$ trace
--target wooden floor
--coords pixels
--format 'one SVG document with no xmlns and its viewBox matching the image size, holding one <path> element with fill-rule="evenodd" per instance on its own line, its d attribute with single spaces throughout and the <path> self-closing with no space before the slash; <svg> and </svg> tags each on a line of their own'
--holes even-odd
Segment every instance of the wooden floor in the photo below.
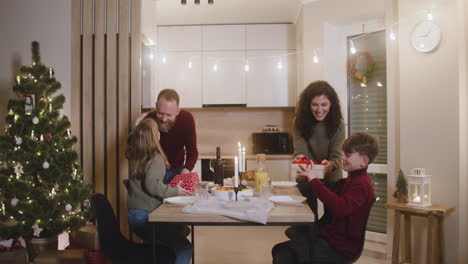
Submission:
<svg viewBox="0 0 468 264">
<path fill-rule="evenodd" d="M 240 263 L 267 264 L 272 264 L 271 250 L 274 245 L 287 240 L 287 238 L 284 234 L 285 227 L 258 226 L 252 227 L 247 226 L 243 227 L 195 227 L 195 264 Z M 366 254 L 365 251 L 356 264 L 382 264 L 387 262 L 383 258 L 382 254 Z"/>
</svg>

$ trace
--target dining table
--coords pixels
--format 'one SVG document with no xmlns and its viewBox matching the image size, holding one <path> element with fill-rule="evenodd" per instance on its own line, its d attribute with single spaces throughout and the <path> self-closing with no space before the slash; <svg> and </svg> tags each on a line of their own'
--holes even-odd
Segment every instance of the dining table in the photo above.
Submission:
<svg viewBox="0 0 468 264">
<path fill-rule="evenodd" d="M 265 224 L 241 220 L 222 215 L 204 214 L 194 214 L 181 212 L 184 206 L 180 206 L 164 203 L 149 215 L 148 220 L 152 227 L 153 237 L 156 237 L 156 225 L 160 223 L 174 223 L 188 225 L 191 227 L 191 240 L 194 250 L 195 248 L 195 226 L 260 226 L 264 225 L 269 226 L 297 226 L 312 225 L 314 222 L 314 214 L 305 201 L 297 204 L 276 204 L 269 214 Z M 285 187 L 277 188 L 273 187 L 269 196 L 274 195 L 289 195 L 302 196 L 297 187 Z M 153 263 L 157 263 L 156 249 L 153 246 Z M 192 252 L 192 264 L 195 264 L 195 250 Z M 268 195 L 264 195 L 265 199 L 268 199 Z"/>
</svg>

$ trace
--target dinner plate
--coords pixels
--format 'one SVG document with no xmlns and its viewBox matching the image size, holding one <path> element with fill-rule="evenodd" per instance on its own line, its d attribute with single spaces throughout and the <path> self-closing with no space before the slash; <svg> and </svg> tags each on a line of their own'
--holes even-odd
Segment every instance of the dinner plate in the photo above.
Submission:
<svg viewBox="0 0 468 264">
<path fill-rule="evenodd" d="M 177 205 L 186 205 L 191 204 L 196 200 L 195 197 L 191 196 L 177 196 L 173 197 L 166 198 L 163 200 L 167 203 Z"/>
<path fill-rule="evenodd" d="M 271 201 L 278 204 L 299 204 L 305 201 L 306 199 L 306 197 L 293 195 L 280 195 L 276 196 L 272 196 L 268 199 Z"/>
<path fill-rule="evenodd" d="M 272 186 L 275 187 L 284 187 L 282 188 L 289 187 L 293 187 L 297 185 L 297 182 L 287 181 L 274 181 L 273 183 L 272 181 Z"/>
</svg>

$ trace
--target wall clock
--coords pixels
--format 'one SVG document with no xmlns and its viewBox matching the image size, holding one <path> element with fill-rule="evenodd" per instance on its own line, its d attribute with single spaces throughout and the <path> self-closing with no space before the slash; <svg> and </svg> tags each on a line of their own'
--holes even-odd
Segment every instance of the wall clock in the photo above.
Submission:
<svg viewBox="0 0 468 264">
<path fill-rule="evenodd" d="M 414 26 L 411 36 L 411 40 L 413 47 L 417 50 L 421 52 L 428 52 L 432 51 L 437 48 L 441 40 L 441 36 L 442 36 L 440 27 L 432 21 L 427 20 L 419 23 Z"/>
</svg>

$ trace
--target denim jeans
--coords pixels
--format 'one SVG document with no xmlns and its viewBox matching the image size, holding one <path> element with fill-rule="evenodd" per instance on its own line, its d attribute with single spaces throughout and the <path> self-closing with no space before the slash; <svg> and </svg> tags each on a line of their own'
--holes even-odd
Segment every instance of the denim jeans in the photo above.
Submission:
<svg viewBox="0 0 468 264">
<path fill-rule="evenodd" d="M 191 244 L 185 236 L 183 229 L 185 226 L 173 224 L 158 224 L 156 228 L 156 241 L 173 249 L 176 256 L 175 264 L 190 264 L 193 249 Z M 154 240 L 151 226 L 148 222 L 148 216 L 150 212 L 138 209 L 128 209 L 128 222 L 131 230 L 146 243 L 152 244 Z"/>
<path fill-rule="evenodd" d="M 166 169 L 166 172 L 163 181 L 164 184 L 169 184 L 173 178 L 177 175 L 182 171 L 183 167 L 179 167 L 181 168 L 174 168 Z"/>
</svg>

